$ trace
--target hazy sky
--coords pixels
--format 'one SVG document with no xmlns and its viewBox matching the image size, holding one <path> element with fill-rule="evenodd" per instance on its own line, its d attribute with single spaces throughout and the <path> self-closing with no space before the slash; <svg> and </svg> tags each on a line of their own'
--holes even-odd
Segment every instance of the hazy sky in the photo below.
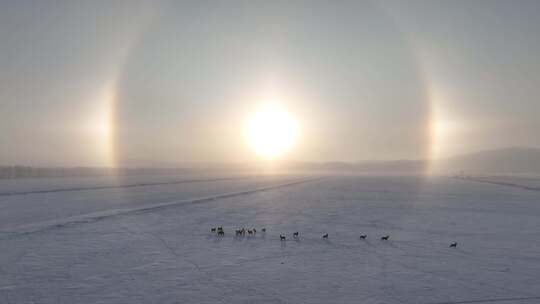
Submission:
<svg viewBox="0 0 540 304">
<path fill-rule="evenodd" d="M 480 150 L 514 146 L 540 147 L 540 1 L 249 1 L 0 1 L 0 164 L 61 165 L 137 165 L 186 161 L 237 162 L 257 160 L 256 155 L 243 137 L 243 127 L 261 103 L 272 102 L 284 107 L 298 125 L 298 138 L 280 158 L 310 161 L 352 161 L 368 159 L 406 159 L 435 158 Z"/>
</svg>

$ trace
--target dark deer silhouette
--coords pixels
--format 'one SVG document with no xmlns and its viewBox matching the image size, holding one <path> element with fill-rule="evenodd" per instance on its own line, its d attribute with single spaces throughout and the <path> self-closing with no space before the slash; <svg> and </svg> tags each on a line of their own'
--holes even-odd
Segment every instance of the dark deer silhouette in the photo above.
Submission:
<svg viewBox="0 0 540 304">
<path fill-rule="evenodd" d="M 211 232 L 215 232 L 214 233 L 216 232 L 216 228 L 214 227 L 215 228 L 211 228 Z"/>
<path fill-rule="evenodd" d="M 323 235 L 322 238 L 324 239 L 328 239 L 328 233 L 327 233 Z"/>
<path fill-rule="evenodd" d="M 266 232 L 266 228 L 262 228 L 262 232 Z"/>
<path fill-rule="evenodd" d="M 281 241 L 285 241 L 286 239 L 286 237 L 280 234 L 280 239 Z"/>
<path fill-rule="evenodd" d="M 217 236 L 224 236 L 224 231 L 223 230 L 219 230 L 217 234 L 219 235 Z"/>
<path fill-rule="evenodd" d="M 253 233 L 253 231 L 248 229 L 247 231 L 249 235 L 252 235 Z"/>
<path fill-rule="evenodd" d="M 293 237 L 299 237 L 299 232 L 294 232 L 293 235 Z"/>
<path fill-rule="evenodd" d="M 363 234 L 365 235 L 360 235 L 360 239 L 366 239 L 367 237 L 367 235 Z"/>
<path fill-rule="evenodd" d="M 389 240 L 389 235 L 387 235 L 382 237 L 381 236 L 381 240 Z"/>
<path fill-rule="evenodd" d="M 452 247 L 455 248 L 457 247 L 457 242 L 452 242 L 454 243 L 451 243 L 449 247 L 452 248 Z"/>
</svg>

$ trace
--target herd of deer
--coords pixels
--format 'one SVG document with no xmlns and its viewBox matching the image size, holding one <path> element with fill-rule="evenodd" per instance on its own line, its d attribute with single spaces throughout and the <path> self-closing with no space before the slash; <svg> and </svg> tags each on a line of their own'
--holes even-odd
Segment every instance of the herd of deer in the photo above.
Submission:
<svg viewBox="0 0 540 304">
<path fill-rule="evenodd" d="M 255 228 L 249 229 L 241 228 L 243 229 L 239 229 L 235 230 L 235 235 L 238 236 L 242 236 L 246 235 L 246 233 L 249 235 L 254 235 L 258 232 Z M 218 236 L 224 236 L 225 234 L 222 226 L 218 226 L 220 227 L 214 227 L 209 230 L 213 233 L 217 233 Z M 387 241 L 388 241 L 390 237 L 389 235 L 385 235 L 380 238 L 380 240 Z M 293 238 L 295 239 L 299 239 L 299 232 L 294 232 L 293 234 Z M 457 242 L 452 242 L 449 247 L 452 248 L 457 248 Z M 359 238 L 363 240 L 367 239 L 367 235 L 363 233 Z M 286 236 L 280 234 L 280 240 L 282 241 L 286 241 Z M 328 233 L 327 233 L 322 236 L 323 239 L 328 239 L 329 237 Z M 266 234 L 266 228 L 262 228 L 261 231 Z"/>
</svg>

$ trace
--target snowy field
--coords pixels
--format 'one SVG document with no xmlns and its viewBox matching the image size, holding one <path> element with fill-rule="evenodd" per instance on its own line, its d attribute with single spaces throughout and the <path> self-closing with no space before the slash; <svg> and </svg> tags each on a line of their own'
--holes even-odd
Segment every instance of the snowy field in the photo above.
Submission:
<svg viewBox="0 0 540 304">
<path fill-rule="evenodd" d="M 325 177 L 321 179 L 297 176 L 253 177 L 155 177 L 145 176 L 122 181 L 105 179 L 0 181 L 0 303 L 409 303 L 413 304 L 504 303 L 540 303 L 540 192 L 516 187 L 448 178 L 396 177 Z M 235 237 L 234 228 L 258 228 L 255 236 Z M 210 227 L 224 226 L 226 236 L 220 237 L 210 233 Z M 390 241 L 379 240 L 382 235 L 390 235 Z M 297 240 L 291 236 L 296 230 L 301 234 Z M 367 240 L 359 240 L 359 234 L 368 234 Z M 458 248 L 449 248 L 449 243 L 458 242 Z M 280 241 L 279 234 L 287 235 L 287 241 Z"/>
</svg>

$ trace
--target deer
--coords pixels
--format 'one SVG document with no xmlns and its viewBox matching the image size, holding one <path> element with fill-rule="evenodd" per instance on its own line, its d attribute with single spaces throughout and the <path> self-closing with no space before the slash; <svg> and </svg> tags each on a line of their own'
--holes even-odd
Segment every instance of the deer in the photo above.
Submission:
<svg viewBox="0 0 540 304">
<path fill-rule="evenodd" d="M 280 239 L 281 241 L 285 241 L 286 239 L 286 237 L 280 234 Z"/>
<path fill-rule="evenodd" d="M 451 248 L 454 247 L 452 248 L 457 248 L 457 242 L 452 242 L 454 243 L 451 243 L 449 247 Z"/>
<path fill-rule="evenodd" d="M 299 236 L 299 232 L 294 232 L 293 235 L 293 237 L 298 238 Z"/>
<path fill-rule="evenodd" d="M 323 235 L 322 238 L 324 239 L 328 239 L 328 233 L 327 233 Z"/>
<path fill-rule="evenodd" d="M 389 235 L 387 235 L 382 237 L 381 236 L 381 240 L 389 240 Z"/>
<path fill-rule="evenodd" d="M 360 235 L 360 239 L 366 239 L 367 237 L 367 236 L 365 233 L 364 235 Z"/>
</svg>

